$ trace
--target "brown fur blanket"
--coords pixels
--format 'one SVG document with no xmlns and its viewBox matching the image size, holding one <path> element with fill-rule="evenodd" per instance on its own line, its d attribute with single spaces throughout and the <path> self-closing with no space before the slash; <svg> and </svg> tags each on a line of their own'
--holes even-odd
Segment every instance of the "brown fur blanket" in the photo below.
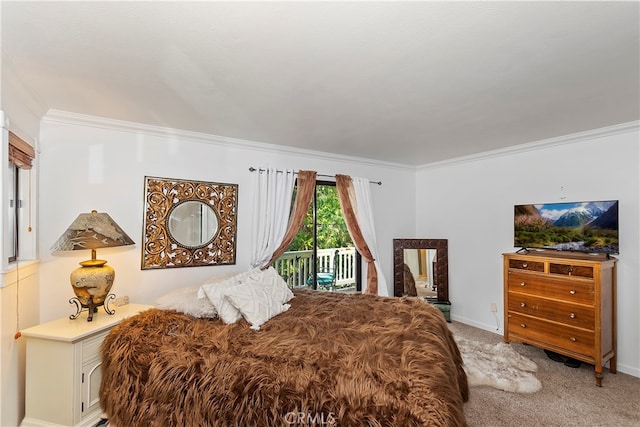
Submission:
<svg viewBox="0 0 640 427">
<path fill-rule="evenodd" d="M 227 326 L 219 320 L 198 319 L 172 311 L 152 309 L 123 321 L 109 333 L 102 346 L 103 363 L 100 402 L 113 426 L 300 426 L 304 425 L 367 426 L 465 426 L 463 406 L 468 397 L 468 387 L 460 353 L 442 315 L 436 308 L 417 298 L 392 298 L 307 291 L 296 291 L 289 310 L 271 319 L 258 331 L 252 330 L 244 320 Z"/>
</svg>

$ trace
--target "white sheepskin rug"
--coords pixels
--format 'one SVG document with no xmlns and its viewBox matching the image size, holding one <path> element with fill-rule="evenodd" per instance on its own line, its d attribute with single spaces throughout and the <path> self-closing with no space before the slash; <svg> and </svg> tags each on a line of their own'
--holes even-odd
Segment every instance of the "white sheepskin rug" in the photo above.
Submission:
<svg viewBox="0 0 640 427">
<path fill-rule="evenodd" d="M 505 343 L 489 344 L 469 340 L 459 337 L 455 337 L 457 343 L 463 357 L 464 369 L 467 375 L 469 386 L 488 386 L 509 392 L 522 393 L 533 393 L 539 391 L 542 387 L 541 382 L 534 376 L 538 366 L 532 361 L 516 352 L 510 345 Z"/>
</svg>

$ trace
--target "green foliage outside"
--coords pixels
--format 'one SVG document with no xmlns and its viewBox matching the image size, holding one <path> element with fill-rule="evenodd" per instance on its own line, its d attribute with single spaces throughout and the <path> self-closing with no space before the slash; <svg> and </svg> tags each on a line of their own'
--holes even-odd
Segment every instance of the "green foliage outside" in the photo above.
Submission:
<svg viewBox="0 0 640 427">
<path fill-rule="evenodd" d="M 317 237 L 317 249 L 354 247 L 346 226 L 340 205 L 336 187 L 329 185 L 316 185 Z M 307 212 L 303 224 L 292 242 L 287 249 L 287 252 L 302 251 L 312 251 L 314 244 L 314 234 L 313 227 L 314 207 L 312 202 Z M 296 283 L 288 283 L 292 286 L 309 286 L 308 277 L 304 277 L 300 283 L 297 278 L 302 266 L 299 262 L 299 257 L 283 260 L 284 254 L 277 266 L 280 275 L 287 280 L 293 279 Z M 342 283 L 331 287 L 331 290 L 355 289 L 355 283 Z M 318 285 L 317 289 L 328 290 L 329 288 Z M 296 195 L 294 190 L 293 200 Z M 346 269 L 346 264 L 341 267 Z M 315 284 L 312 289 L 316 289 Z"/>
<path fill-rule="evenodd" d="M 316 185 L 317 221 L 317 247 L 321 249 L 328 248 L 337 248 L 353 246 L 351 238 L 348 232 L 340 206 L 336 187 L 327 185 Z M 313 250 L 313 206 L 310 206 L 305 218 L 305 220 L 300 230 L 287 250 L 288 251 Z"/>
</svg>

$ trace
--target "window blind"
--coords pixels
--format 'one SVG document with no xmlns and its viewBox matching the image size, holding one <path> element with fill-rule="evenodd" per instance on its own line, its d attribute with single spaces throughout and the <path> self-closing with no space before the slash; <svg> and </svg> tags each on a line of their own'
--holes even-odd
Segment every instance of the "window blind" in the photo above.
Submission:
<svg viewBox="0 0 640 427">
<path fill-rule="evenodd" d="M 20 168 L 25 169 L 32 169 L 32 161 L 35 157 L 35 150 L 27 143 L 15 134 L 13 132 L 9 132 L 9 162 L 10 162 Z"/>
</svg>

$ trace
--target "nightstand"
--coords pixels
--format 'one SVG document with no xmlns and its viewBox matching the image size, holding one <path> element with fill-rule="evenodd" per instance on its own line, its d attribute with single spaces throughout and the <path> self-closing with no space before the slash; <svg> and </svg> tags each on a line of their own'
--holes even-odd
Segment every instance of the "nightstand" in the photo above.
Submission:
<svg viewBox="0 0 640 427">
<path fill-rule="evenodd" d="M 115 307 L 115 315 L 109 315 L 101 309 L 94 315 L 92 322 L 87 322 L 87 312 L 82 313 L 76 320 L 71 320 L 67 317 L 22 330 L 22 335 L 26 340 L 25 417 L 21 426 L 94 426 L 100 418 L 99 391 L 101 379 L 101 369 L 100 346 L 110 330 L 122 320 L 152 307 L 148 305 L 129 304 Z"/>
</svg>

